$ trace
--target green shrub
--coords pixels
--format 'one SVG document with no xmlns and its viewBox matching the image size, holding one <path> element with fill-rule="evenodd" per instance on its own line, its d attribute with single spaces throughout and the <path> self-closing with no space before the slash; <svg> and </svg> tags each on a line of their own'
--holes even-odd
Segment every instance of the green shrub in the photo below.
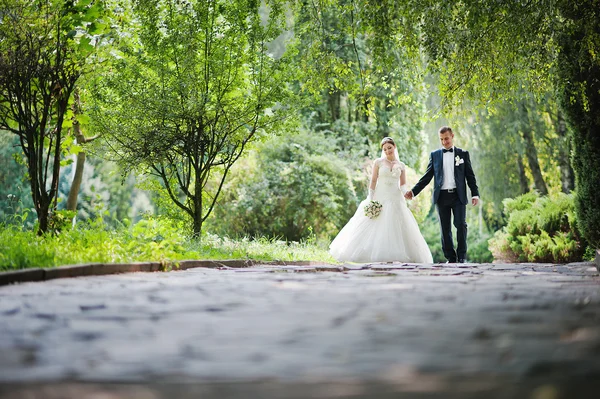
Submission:
<svg viewBox="0 0 600 399">
<path fill-rule="evenodd" d="M 39 237 L 32 231 L 23 231 L 15 226 L 9 226 L 4 228 L 0 229 L 0 270 L 20 269 L 30 267 L 43 267 L 52 265 L 56 253 L 54 246 L 48 244 L 53 238 Z"/>
<path fill-rule="evenodd" d="M 504 200 L 505 212 L 508 217 L 507 225 L 501 230 L 488 242 L 496 260 L 515 261 L 564 263 L 582 260 L 585 249 L 577 224 L 574 207 L 574 194 L 568 194 L 560 193 L 542 197 L 535 193 L 529 193 L 513 199 Z"/>
<path fill-rule="evenodd" d="M 335 156 L 335 140 L 323 134 L 301 132 L 284 138 L 278 137 L 258 146 L 256 151 L 237 165 L 228 181 L 208 223 L 207 229 L 220 235 L 282 238 L 286 241 L 301 241 L 313 234 L 322 239 L 330 238 L 350 219 L 360 200 L 366 196 L 367 178 L 356 170 L 357 165 L 346 162 Z"/>
</svg>

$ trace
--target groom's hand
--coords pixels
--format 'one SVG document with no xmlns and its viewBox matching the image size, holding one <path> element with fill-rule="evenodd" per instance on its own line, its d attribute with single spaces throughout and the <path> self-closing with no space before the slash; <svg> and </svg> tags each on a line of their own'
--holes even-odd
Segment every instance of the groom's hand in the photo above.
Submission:
<svg viewBox="0 0 600 399">
<path fill-rule="evenodd" d="M 413 194 L 412 190 L 408 191 L 404 194 L 405 199 L 412 200 L 413 198 Z"/>
<path fill-rule="evenodd" d="M 479 200 L 479 198 L 472 198 L 472 205 L 475 206 L 478 204 Z"/>
</svg>

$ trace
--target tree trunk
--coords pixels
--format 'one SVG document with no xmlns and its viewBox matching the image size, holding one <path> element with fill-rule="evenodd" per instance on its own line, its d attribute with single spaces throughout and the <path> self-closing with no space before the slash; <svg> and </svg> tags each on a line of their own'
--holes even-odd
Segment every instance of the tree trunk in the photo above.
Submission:
<svg viewBox="0 0 600 399">
<path fill-rule="evenodd" d="M 28 160 L 28 165 L 29 179 L 35 211 L 36 211 L 38 222 L 38 227 L 37 234 L 42 235 L 46 233 L 48 229 L 49 213 L 49 206 L 51 201 L 46 198 L 45 188 L 43 182 L 44 167 L 40 165 L 40 160 L 41 158 L 39 152 L 43 150 L 37 147 L 37 141 L 33 139 L 37 132 L 32 133 L 28 131 L 27 136 L 28 150 L 26 153 Z"/>
<path fill-rule="evenodd" d="M 518 168 L 519 177 L 520 189 L 520 193 L 523 194 L 529 192 L 529 182 L 526 175 L 525 170 L 525 168 L 521 154 L 518 154 L 517 162 Z"/>
<path fill-rule="evenodd" d="M 562 112 L 558 109 L 557 120 L 553 120 L 557 134 L 559 138 L 558 153 L 558 160 L 561 176 L 561 188 L 564 193 L 569 193 L 575 188 L 575 179 L 570 160 L 571 146 L 571 141 L 566 128 L 566 122 L 563 117 Z"/>
<path fill-rule="evenodd" d="M 202 213 L 202 208 L 203 204 L 202 199 L 202 185 L 199 180 L 199 177 L 201 174 L 199 170 L 195 171 L 196 180 L 194 189 L 194 193 L 193 204 L 194 202 L 193 211 L 193 237 L 199 239 L 201 236 L 203 220 Z"/>
<path fill-rule="evenodd" d="M 72 211 L 76 211 L 77 207 L 78 199 L 78 195 L 80 188 L 85 164 L 86 156 L 85 152 L 82 151 L 77 154 L 75 169 L 75 173 L 71 185 L 67 201 L 66 209 Z"/>
<path fill-rule="evenodd" d="M 202 216 L 197 213 L 194 214 L 193 227 L 193 237 L 198 239 L 201 237 L 202 227 Z"/>
<path fill-rule="evenodd" d="M 557 64 L 562 106 L 566 117 L 572 127 L 573 137 L 572 143 L 573 147 L 572 164 L 575 173 L 576 187 L 575 207 L 577 218 L 577 225 L 589 245 L 595 249 L 600 248 L 600 195 L 598 195 L 598 183 L 600 179 L 600 107 L 600 60 L 597 55 L 600 51 L 600 44 L 597 39 L 597 34 L 600 30 L 600 17 L 597 0 L 579 0 L 576 7 L 570 1 L 560 1 L 558 5 L 565 22 L 557 38 L 559 48 Z"/>
<path fill-rule="evenodd" d="M 43 235 L 48 231 L 49 223 L 49 203 L 40 203 L 38 206 L 36 203 L 36 210 L 38 218 L 38 229 L 37 233 L 39 236 Z"/>
<path fill-rule="evenodd" d="M 85 152 L 82 150 L 77 155 L 74 175 L 69 192 L 66 209 L 72 211 L 76 211 L 77 207 L 79 193 L 85 164 L 86 156 Z M 76 142 L 81 146 L 96 139 L 97 136 L 86 138 L 83 133 L 80 125 L 76 118 L 77 116 L 81 114 L 81 105 L 79 91 L 76 89 L 74 93 L 73 114 L 75 119 L 73 123 L 73 130 L 76 137 Z"/>
<path fill-rule="evenodd" d="M 337 90 L 332 93 L 328 93 L 327 100 L 328 98 L 328 105 L 330 113 L 331 121 L 334 122 L 340 119 L 341 113 L 340 105 L 341 95 L 340 91 Z"/>
<path fill-rule="evenodd" d="M 525 147 L 525 153 L 529 166 L 531 172 L 533 176 L 535 188 L 542 195 L 548 195 L 548 190 L 546 184 L 543 178 L 538 159 L 538 155 L 530 122 L 529 121 L 526 102 L 522 102 L 521 105 L 522 109 L 523 121 L 521 125 L 521 133 Z"/>
</svg>

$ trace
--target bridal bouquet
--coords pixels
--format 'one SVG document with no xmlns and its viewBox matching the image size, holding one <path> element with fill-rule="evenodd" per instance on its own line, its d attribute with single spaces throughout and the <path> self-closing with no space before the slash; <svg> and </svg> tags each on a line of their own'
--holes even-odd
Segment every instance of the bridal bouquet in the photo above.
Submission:
<svg viewBox="0 0 600 399">
<path fill-rule="evenodd" d="M 364 208 L 365 217 L 366 216 L 372 219 L 376 218 L 380 213 L 382 208 L 382 204 L 381 203 L 377 201 L 371 200 Z"/>
</svg>

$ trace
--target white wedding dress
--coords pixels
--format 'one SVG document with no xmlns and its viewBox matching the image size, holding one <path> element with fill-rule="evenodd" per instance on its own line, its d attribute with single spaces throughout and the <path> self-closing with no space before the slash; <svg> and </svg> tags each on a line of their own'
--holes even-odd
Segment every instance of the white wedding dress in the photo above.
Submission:
<svg viewBox="0 0 600 399">
<path fill-rule="evenodd" d="M 382 210 L 378 217 L 371 219 L 364 215 L 364 207 L 370 202 L 368 199 L 361 202 L 354 215 L 342 229 L 330 245 L 330 254 L 339 261 L 357 262 L 361 263 L 380 262 L 433 263 L 432 255 L 413 215 L 407 206 L 406 201 L 399 186 L 401 171 L 406 167 L 401 161 L 391 169 L 380 162 L 377 183 L 373 197 L 382 204 Z"/>
</svg>

